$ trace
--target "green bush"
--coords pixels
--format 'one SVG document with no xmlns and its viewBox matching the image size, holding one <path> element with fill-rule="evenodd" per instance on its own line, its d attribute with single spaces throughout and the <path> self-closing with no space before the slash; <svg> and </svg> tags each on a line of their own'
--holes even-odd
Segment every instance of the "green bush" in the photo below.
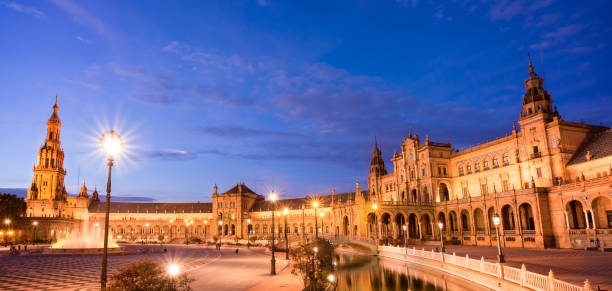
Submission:
<svg viewBox="0 0 612 291">
<path fill-rule="evenodd" d="M 188 291 L 192 290 L 189 284 L 195 280 L 184 273 L 174 277 L 170 276 L 160 265 L 148 259 L 145 259 L 131 264 L 125 267 L 111 277 L 111 282 L 108 289 L 115 291 L 142 291 L 153 290 L 176 291 Z"/>
</svg>

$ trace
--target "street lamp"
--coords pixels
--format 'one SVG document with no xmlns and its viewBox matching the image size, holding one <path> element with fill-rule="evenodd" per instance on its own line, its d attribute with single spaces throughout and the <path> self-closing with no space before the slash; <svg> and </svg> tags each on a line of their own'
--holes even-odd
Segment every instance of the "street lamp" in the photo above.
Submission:
<svg viewBox="0 0 612 291">
<path fill-rule="evenodd" d="M 107 183 L 106 206 L 105 220 L 104 241 L 104 248 L 102 264 L 101 281 L 101 289 L 106 290 L 108 255 L 108 241 L 109 219 L 111 192 L 111 170 L 113 165 L 114 157 L 120 153 L 123 145 L 121 138 L 117 132 L 113 130 L 103 133 L 100 141 L 103 148 L 107 155 L 108 175 Z"/>
<path fill-rule="evenodd" d="M 205 247 L 207 244 L 207 234 L 206 230 L 208 221 L 206 220 L 203 221 L 204 225 L 204 237 Z"/>
<path fill-rule="evenodd" d="M 498 249 L 498 262 L 500 263 L 504 263 L 505 261 L 501 246 L 499 230 L 500 218 L 497 214 L 495 214 L 492 219 L 493 219 L 493 222 L 496 228 L 497 243 Z"/>
<path fill-rule="evenodd" d="M 149 223 L 146 223 L 145 226 L 145 241 L 148 241 L 149 227 Z"/>
<path fill-rule="evenodd" d="M 189 236 L 189 228 L 190 222 L 186 222 L 185 225 L 186 225 L 185 230 L 185 244 L 189 245 L 187 244 L 189 244 L 188 238 L 189 240 L 188 234 Z"/>
<path fill-rule="evenodd" d="M 314 208 L 315 224 L 315 240 L 318 240 L 318 231 L 317 214 L 317 208 L 319 205 L 318 201 L 314 201 L 312 204 L 313 208 Z"/>
<path fill-rule="evenodd" d="M 440 223 L 439 221 L 438 226 L 440 230 L 441 247 L 441 252 L 445 252 L 444 242 L 443 237 L 442 228 L 443 230 L 444 225 L 441 221 Z"/>
<path fill-rule="evenodd" d="M 286 260 L 289 260 L 289 249 L 288 245 L 287 228 L 287 220 L 288 212 L 289 212 L 288 208 L 286 208 L 283 210 L 284 220 L 284 234 L 286 245 Z"/>
<path fill-rule="evenodd" d="M 250 234 L 251 230 L 250 232 L 251 219 L 247 219 L 247 248 L 250 248 Z"/>
<path fill-rule="evenodd" d="M 167 271 L 169 275 L 171 275 L 173 277 L 179 274 L 180 272 L 180 267 L 176 264 L 170 264 L 168 267 Z"/>
<path fill-rule="evenodd" d="M 272 275 L 276 275 L 275 264 L 275 258 L 274 241 L 275 237 L 274 230 L 274 222 L 275 204 L 276 199 L 277 201 L 277 196 L 273 191 L 269 196 L 272 203 L 272 234 L 271 255 L 271 269 L 270 274 Z"/>
<path fill-rule="evenodd" d="M 401 227 L 403 228 L 404 240 L 404 246 L 406 254 L 407 254 L 407 237 L 406 233 L 407 227 L 405 224 Z"/>
<path fill-rule="evenodd" d="M 32 224 L 34 227 L 34 231 L 33 242 L 36 243 L 37 239 L 38 223 L 39 225 L 38 221 L 33 221 Z"/>
</svg>

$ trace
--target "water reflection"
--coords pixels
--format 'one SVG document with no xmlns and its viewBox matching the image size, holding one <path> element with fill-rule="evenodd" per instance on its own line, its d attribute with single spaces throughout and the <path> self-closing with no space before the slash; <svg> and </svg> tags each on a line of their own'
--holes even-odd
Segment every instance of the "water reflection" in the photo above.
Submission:
<svg viewBox="0 0 612 291">
<path fill-rule="evenodd" d="M 462 279 L 421 266 L 373 256 L 340 253 L 336 258 L 338 262 L 337 283 L 337 290 L 370 290 L 393 291 L 397 290 L 424 291 L 433 291 L 468 290 L 472 291 L 489 289 Z"/>
</svg>

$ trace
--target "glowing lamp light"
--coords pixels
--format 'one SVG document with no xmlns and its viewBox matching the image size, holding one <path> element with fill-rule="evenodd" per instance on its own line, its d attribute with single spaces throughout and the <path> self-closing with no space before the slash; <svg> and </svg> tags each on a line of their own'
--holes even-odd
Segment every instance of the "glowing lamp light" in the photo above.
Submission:
<svg viewBox="0 0 612 291">
<path fill-rule="evenodd" d="M 122 143 L 121 138 L 117 132 L 113 130 L 103 133 L 103 134 L 101 138 L 101 145 L 108 155 L 112 157 L 118 155 L 121 151 L 122 147 Z"/>
<path fill-rule="evenodd" d="M 271 192 L 269 196 L 269 197 L 272 202 L 275 202 L 277 199 L 278 198 L 276 193 L 275 192 Z"/>
<path fill-rule="evenodd" d="M 149 223 L 147 223 L 146 222 L 145 227 L 149 227 Z"/>
<path fill-rule="evenodd" d="M 247 219 L 247 223 L 250 224 L 251 223 L 251 219 Z"/>
<path fill-rule="evenodd" d="M 404 231 L 408 228 L 406 227 L 408 226 L 404 225 L 402 227 Z"/>
<path fill-rule="evenodd" d="M 1 230 L 0 233 L 0 235 L 3 235 L 4 234 Z"/>
<path fill-rule="evenodd" d="M 318 201 L 314 201 L 312 204 L 314 208 L 317 208 L 319 206 L 319 202 Z"/>
<path fill-rule="evenodd" d="M 95 227 L 99 227 L 99 223 L 96 222 L 94 225 Z"/>
<path fill-rule="evenodd" d="M 218 223 L 218 225 L 222 226 L 220 225 L 224 224 L 220 221 Z"/>
<path fill-rule="evenodd" d="M 286 208 L 283 210 L 283 214 L 286 215 L 287 215 L 289 211 L 288 208 Z"/>
<path fill-rule="evenodd" d="M 372 206 L 372 209 L 376 210 L 378 207 L 376 203 L 375 202 Z"/>
<path fill-rule="evenodd" d="M 320 213 L 320 217 L 324 217 L 324 213 Z"/>
<path fill-rule="evenodd" d="M 206 224 L 209 222 L 206 220 L 205 219 L 203 223 Z"/>
<path fill-rule="evenodd" d="M 440 223 L 439 221 L 438 226 L 441 230 L 442 229 L 444 225 L 441 221 Z"/>
<path fill-rule="evenodd" d="M 13 235 L 13 231 L 8 231 L 8 235 Z"/>
<path fill-rule="evenodd" d="M 9 219 L 5 219 L 4 222 L 6 225 L 10 224 L 11 222 L 11 220 Z"/>
<path fill-rule="evenodd" d="M 327 278 L 329 282 L 334 282 L 335 278 L 336 277 L 332 274 L 330 274 Z"/>
<path fill-rule="evenodd" d="M 170 264 L 167 270 L 169 275 L 174 276 L 178 275 L 180 272 L 180 267 L 176 264 Z"/>
<path fill-rule="evenodd" d="M 316 254 L 318 251 L 318 247 L 314 247 L 314 249 L 313 249 Z"/>
<path fill-rule="evenodd" d="M 500 218 L 497 214 L 495 215 L 494 215 L 492 219 L 493 219 L 494 226 L 495 224 L 496 226 L 500 224 Z"/>
<path fill-rule="evenodd" d="M 175 221 L 172 219 L 168 221 L 170 222 L 168 223 L 173 223 Z"/>
<path fill-rule="evenodd" d="M 35 220 L 32 224 L 35 226 L 39 225 L 38 224 L 37 220 L 36 222 Z"/>
</svg>

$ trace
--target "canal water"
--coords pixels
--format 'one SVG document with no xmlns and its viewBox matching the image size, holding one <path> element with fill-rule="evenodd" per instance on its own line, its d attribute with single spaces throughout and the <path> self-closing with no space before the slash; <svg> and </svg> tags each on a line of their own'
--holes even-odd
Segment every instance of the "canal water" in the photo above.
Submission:
<svg viewBox="0 0 612 291">
<path fill-rule="evenodd" d="M 472 291 L 491 290 L 487 288 L 464 279 L 431 269 L 424 266 L 368 255 L 362 255 L 343 252 L 339 252 L 336 258 L 338 264 L 337 271 L 337 291 L 349 290 L 362 291 L 404 291 L 408 290 L 413 291 L 458 291 L 467 290 Z"/>
</svg>

